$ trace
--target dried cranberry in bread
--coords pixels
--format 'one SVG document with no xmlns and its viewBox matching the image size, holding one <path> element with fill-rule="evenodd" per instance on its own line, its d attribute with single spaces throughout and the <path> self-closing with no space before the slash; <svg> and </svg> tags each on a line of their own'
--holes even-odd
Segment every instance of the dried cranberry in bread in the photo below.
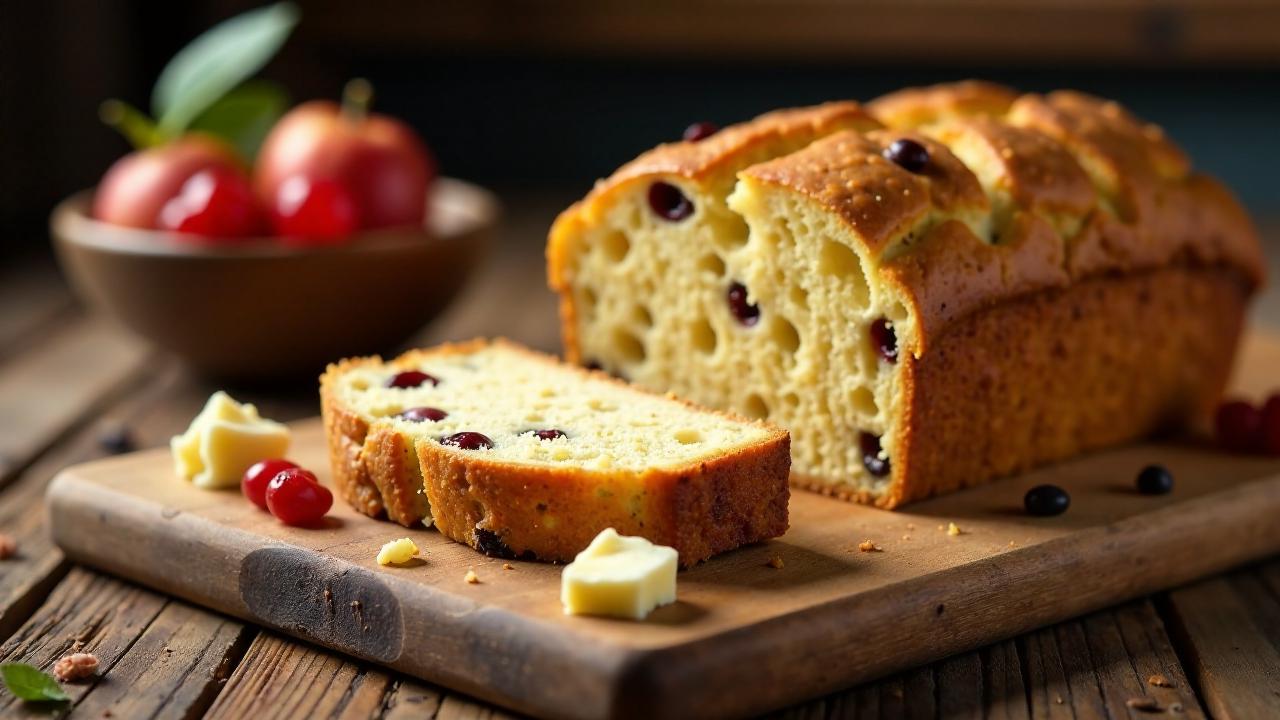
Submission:
<svg viewBox="0 0 1280 720">
<path fill-rule="evenodd" d="M 1264 279 L 1260 242 L 1244 211 L 1220 183 L 1191 171 L 1186 157 L 1160 131 L 1111 102 L 1072 92 L 1022 95 L 988 83 L 968 82 L 898 92 L 870 103 L 854 127 L 822 134 L 804 147 L 711 141 L 767 134 L 776 114 L 728 128 L 702 142 L 665 144 L 629 163 L 556 219 L 548 243 L 549 282 L 559 295 L 567 359 L 601 366 L 640 385 L 775 422 L 793 434 L 793 481 L 802 486 L 888 508 L 1176 426 L 1213 406 L 1228 375 L 1248 299 Z"/>
<path fill-rule="evenodd" d="M 494 556 L 568 562 L 605 527 L 675 548 L 685 566 L 741 545 L 782 535 L 787 529 L 789 436 L 773 426 L 707 410 L 628 386 L 602 373 L 583 370 L 504 341 L 476 341 L 410 352 L 387 362 L 375 357 L 347 360 L 330 366 L 321 379 L 322 408 L 336 487 L 357 510 L 374 517 L 383 514 L 404 525 L 433 524 L 446 536 Z"/>
</svg>

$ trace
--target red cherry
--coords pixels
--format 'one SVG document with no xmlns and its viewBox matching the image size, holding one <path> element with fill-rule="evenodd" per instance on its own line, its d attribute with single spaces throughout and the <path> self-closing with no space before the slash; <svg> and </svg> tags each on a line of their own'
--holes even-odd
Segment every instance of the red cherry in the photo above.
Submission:
<svg viewBox="0 0 1280 720">
<path fill-rule="evenodd" d="M 319 483 L 315 475 L 309 471 L 299 468 L 290 468 L 279 472 L 268 483 L 265 497 L 268 508 L 273 515 L 286 525 L 299 526 L 313 525 L 319 522 L 332 506 L 333 496 L 329 490 Z"/>
<path fill-rule="evenodd" d="M 273 209 L 273 222 L 277 234 L 298 244 L 332 244 L 348 238 L 359 226 L 358 213 L 353 196 L 344 185 L 334 180 L 294 175 L 283 182 L 278 188 Z"/>
<path fill-rule="evenodd" d="M 262 220 L 256 199 L 248 180 L 240 173 L 231 169 L 214 167 L 197 171 L 184 182 L 178 193 L 163 205 L 156 221 L 156 227 L 165 230 L 208 237 L 236 238 L 252 236 L 262 231 Z"/>
<path fill-rule="evenodd" d="M 1237 400 L 1224 403 L 1218 407 L 1215 419 L 1215 432 L 1220 445 L 1230 451 L 1244 453 L 1256 451 L 1259 447 L 1262 425 L 1262 414 L 1256 407 L 1245 401 Z"/>
<path fill-rule="evenodd" d="M 1267 454 L 1280 456 L 1280 392 L 1271 395 L 1264 404 L 1261 414 L 1260 449 Z"/>
<path fill-rule="evenodd" d="M 293 462 L 283 459 L 267 459 L 258 462 L 251 466 L 242 477 L 241 488 L 245 497 L 264 510 L 268 510 L 266 499 L 266 493 L 269 482 L 282 471 L 300 467 Z"/>
</svg>

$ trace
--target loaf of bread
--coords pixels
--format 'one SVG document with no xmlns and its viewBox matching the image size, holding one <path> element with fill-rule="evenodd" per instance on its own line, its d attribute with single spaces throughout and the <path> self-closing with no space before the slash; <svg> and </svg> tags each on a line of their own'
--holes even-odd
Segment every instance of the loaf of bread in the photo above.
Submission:
<svg viewBox="0 0 1280 720">
<path fill-rule="evenodd" d="M 787 529 L 789 438 L 786 432 L 764 423 L 697 408 L 677 400 L 638 390 L 605 375 L 564 364 L 508 342 L 478 341 L 407 353 L 387 363 L 376 357 L 347 360 L 330 366 L 321 379 L 322 409 L 336 489 L 361 513 L 387 517 L 406 526 L 433 524 L 445 535 L 493 556 L 569 562 L 605 527 L 675 548 L 684 566 L 741 545 L 782 535 Z"/>
<path fill-rule="evenodd" d="M 776 423 L 793 434 L 793 484 L 887 508 L 1130 440 L 1187 422 L 1216 403 L 1232 363 L 1248 299 L 1264 279 L 1260 244 L 1248 217 L 1222 184 L 1190 170 L 1188 160 L 1156 126 L 1141 122 L 1115 103 L 1072 92 L 1021 95 L 991 83 L 969 82 L 892 93 L 865 106 L 839 103 L 766 115 L 695 142 L 664 144 L 624 166 L 556 219 L 547 246 L 550 285 L 559 294 L 565 355 L 645 386 Z"/>
</svg>

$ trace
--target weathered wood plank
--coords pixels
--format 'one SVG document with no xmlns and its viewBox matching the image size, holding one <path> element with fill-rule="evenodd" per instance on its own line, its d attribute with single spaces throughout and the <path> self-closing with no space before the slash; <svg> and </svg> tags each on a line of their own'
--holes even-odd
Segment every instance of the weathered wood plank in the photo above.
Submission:
<svg viewBox="0 0 1280 720">
<path fill-rule="evenodd" d="M 97 318 L 76 318 L 56 330 L 37 345 L 0 367 L 0 486 L 4 485 L 69 429 L 104 405 L 143 365 L 149 354 L 144 345 Z"/>
<path fill-rule="evenodd" d="M 1101 719 L 1141 715 L 1141 711 L 1130 705 L 1153 701 L 1164 710 L 1177 707 L 1181 717 L 1203 718 L 1204 714 L 1180 666 L 1161 620 L 1150 601 L 1142 600 L 1029 634 L 1019 640 L 1027 673 L 1029 707 L 1033 718 L 1062 718 Z M 1172 687 L 1152 685 L 1151 678 L 1163 677 Z"/>
<path fill-rule="evenodd" d="M 436 717 L 445 695 L 445 691 L 410 678 L 402 678 L 395 681 L 388 691 L 381 720 L 417 720 Z"/>
<path fill-rule="evenodd" d="M 75 304 L 51 260 L 17 261 L 0 271 L 0 361 L 25 351 L 28 337 L 73 311 Z"/>
<path fill-rule="evenodd" d="M 1255 569 L 1204 581 L 1169 593 L 1167 606 L 1169 618 L 1188 672 L 1198 687 L 1210 713 L 1219 720 L 1242 720 L 1250 718 L 1274 717 L 1280 705 L 1280 651 L 1274 639 L 1280 622 L 1280 606 L 1272 579 L 1272 570 L 1266 569 L 1260 577 Z"/>
<path fill-rule="evenodd" d="M 0 648 L 0 662 L 25 662 L 47 670 L 60 658 L 70 653 L 78 641 L 85 652 L 96 654 L 100 662 L 99 678 L 88 682 L 66 684 L 65 688 L 74 701 L 82 699 L 109 673 L 112 666 L 120 660 L 161 611 L 167 602 L 162 596 L 88 570 L 72 569 L 36 613 L 23 624 Z M 33 712 L 33 708 L 24 706 L 12 696 L 6 693 L 0 696 L 0 715 L 22 716 Z"/>
<path fill-rule="evenodd" d="M 177 719 L 198 717 L 208 708 L 256 631 L 237 621 L 171 600 L 94 687 L 76 704 L 76 714 L 83 717 Z"/>
<path fill-rule="evenodd" d="M 391 686 L 391 679 L 384 671 L 350 662 L 335 654 L 288 640 L 269 632 L 260 632 L 206 716 L 206 720 L 237 719 L 249 717 L 261 719 L 306 717 L 369 718 L 381 711 L 384 697 Z"/>
</svg>

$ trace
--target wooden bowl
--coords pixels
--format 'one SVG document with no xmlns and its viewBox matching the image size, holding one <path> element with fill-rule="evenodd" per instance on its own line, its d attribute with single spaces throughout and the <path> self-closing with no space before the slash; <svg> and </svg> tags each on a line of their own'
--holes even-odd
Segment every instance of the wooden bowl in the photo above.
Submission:
<svg viewBox="0 0 1280 720">
<path fill-rule="evenodd" d="M 237 380 L 297 377 L 321 372 L 327 363 L 343 357 L 390 351 L 443 310 L 481 260 L 499 212 L 497 202 L 489 191 L 457 180 L 440 178 L 432 187 L 427 227 L 366 232 L 341 247 L 293 248 L 270 238 L 206 244 L 167 232 L 124 228 L 90 218 L 92 190 L 79 193 L 58 204 L 51 217 L 51 230 L 61 265 L 80 297 L 154 344 L 181 357 L 204 375 Z"/>
</svg>

